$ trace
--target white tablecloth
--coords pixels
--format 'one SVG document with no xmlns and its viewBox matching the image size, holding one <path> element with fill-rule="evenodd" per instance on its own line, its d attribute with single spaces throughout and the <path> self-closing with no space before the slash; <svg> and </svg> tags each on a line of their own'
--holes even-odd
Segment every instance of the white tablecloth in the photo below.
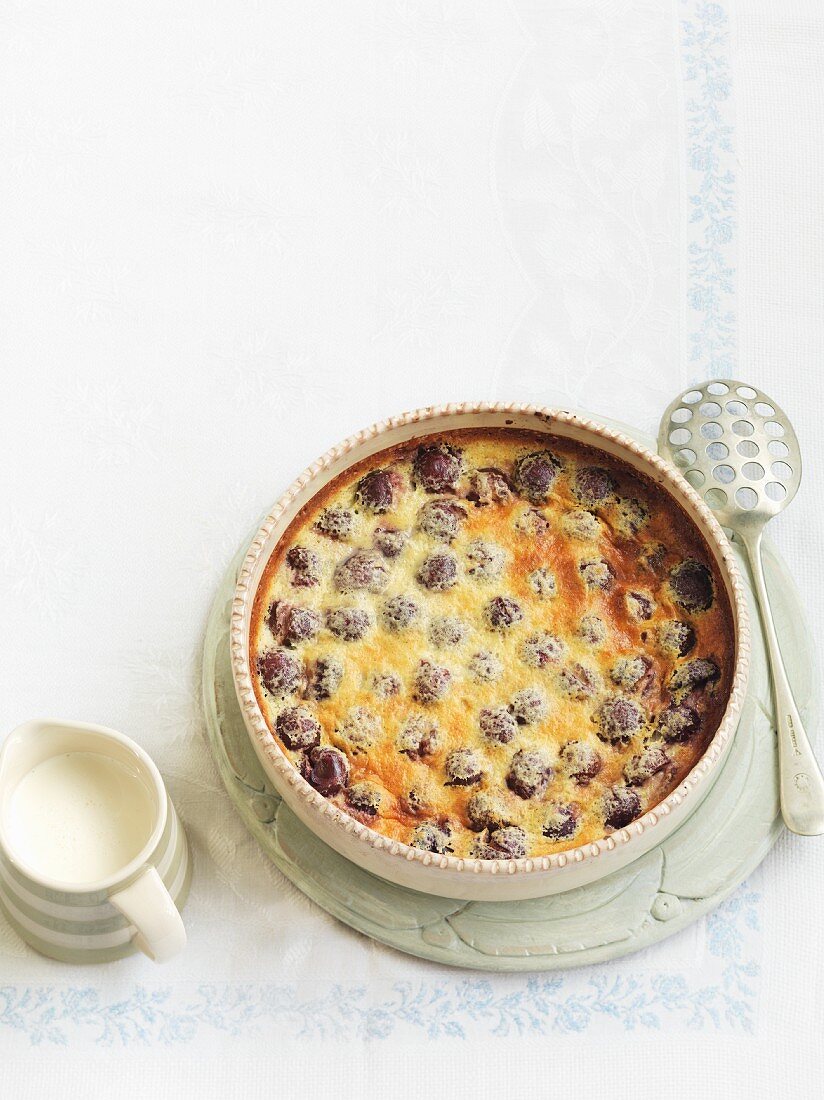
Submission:
<svg viewBox="0 0 824 1100">
<path fill-rule="evenodd" d="M 12 3 L 0 19 L 0 205 L 3 233 L 0 549 L 4 631 L 0 732 L 42 714 L 109 724 L 138 739 L 161 765 L 192 841 L 196 862 L 185 956 L 160 969 L 140 957 L 96 969 L 68 968 L 34 956 L 0 920 L 0 1095 L 309 1095 L 490 1095 L 640 1095 L 665 1085 L 672 1096 L 821 1097 L 823 842 L 785 837 L 763 867 L 717 913 L 660 947 L 614 965 L 551 976 L 511 977 L 453 972 L 399 955 L 350 933 L 302 897 L 257 851 L 222 790 L 202 738 L 197 665 L 206 612 L 220 576 L 243 534 L 295 473 L 338 438 L 386 414 L 443 400 L 510 399 L 580 406 L 654 430 L 662 407 L 689 381 L 729 372 L 771 391 L 795 419 L 806 459 L 806 488 L 773 529 L 806 598 L 814 645 L 823 641 L 822 523 L 813 488 L 824 473 L 820 431 L 824 249 L 821 227 L 824 10 L 811 0 L 705 3 L 701 0 L 479 4 L 470 0 L 267 3 Z"/>
</svg>

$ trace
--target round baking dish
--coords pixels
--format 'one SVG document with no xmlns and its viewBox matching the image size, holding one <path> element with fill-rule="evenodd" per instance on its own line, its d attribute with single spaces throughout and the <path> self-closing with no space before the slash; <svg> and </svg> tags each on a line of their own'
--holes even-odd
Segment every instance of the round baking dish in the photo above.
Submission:
<svg viewBox="0 0 824 1100">
<path fill-rule="evenodd" d="M 710 789 L 735 732 L 746 688 L 749 653 L 749 635 L 743 586 L 727 539 L 711 512 L 683 478 L 663 460 L 624 435 L 571 413 L 531 406 L 470 404 L 424 408 L 375 424 L 335 446 L 304 471 L 276 503 L 251 542 L 240 571 L 232 607 L 230 646 L 233 676 L 242 713 L 255 750 L 270 781 L 295 814 L 323 841 L 364 869 L 406 887 L 441 896 L 475 900 L 511 900 L 545 896 L 593 882 L 636 859 L 670 835 L 695 810 Z M 508 427 L 542 432 L 593 446 L 619 459 L 665 488 L 698 529 L 717 563 L 732 609 L 735 638 L 735 664 L 729 699 L 717 731 L 693 770 L 665 799 L 627 827 L 590 843 L 551 856 L 494 861 L 433 854 L 386 838 L 347 815 L 311 787 L 282 752 L 269 731 L 253 689 L 249 652 L 251 615 L 255 595 L 268 560 L 299 510 L 333 479 L 354 464 L 386 448 L 426 435 L 459 429 Z"/>
</svg>

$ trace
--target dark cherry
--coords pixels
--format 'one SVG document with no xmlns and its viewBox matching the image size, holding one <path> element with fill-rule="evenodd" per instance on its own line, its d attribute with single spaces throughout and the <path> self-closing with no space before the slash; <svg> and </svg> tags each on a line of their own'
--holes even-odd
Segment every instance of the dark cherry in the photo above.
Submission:
<svg viewBox="0 0 824 1100">
<path fill-rule="evenodd" d="M 528 687 L 519 691 L 513 696 L 511 706 L 512 711 L 519 724 L 531 725 L 540 721 L 548 715 L 548 706 L 546 698 L 537 688 Z"/>
<path fill-rule="evenodd" d="M 597 560 L 584 560 L 579 565 L 579 571 L 584 582 L 588 587 L 608 590 L 612 585 L 614 578 L 614 573 L 609 563 L 602 559 Z"/>
<path fill-rule="evenodd" d="M 374 593 L 381 591 L 386 587 L 389 579 L 389 573 L 386 565 L 379 555 L 369 550 L 360 549 L 355 551 L 338 564 L 334 573 L 334 582 L 337 589 L 344 593 L 359 590 L 364 590 Z"/>
<path fill-rule="evenodd" d="M 465 636 L 467 630 L 461 620 L 453 617 L 441 616 L 433 619 L 430 623 L 428 633 L 429 638 L 434 646 L 441 648 L 458 646 Z"/>
<path fill-rule="evenodd" d="M 692 626 L 688 623 L 681 620 L 668 620 L 661 623 L 657 629 L 657 639 L 659 648 L 667 655 L 682 657 L 690 653 L 696 644 L 696 635 Z"/>
<path fill-rule="evenodd" d="M 638 591 L 630 591 L 626 593 L 625 600 L 628 612 L 631 617 L 638 621 L 645 621 L 651 618 L 655 608 L 655 603 L 649 595 Z"/>
<path fill-rule="evenodd" d="M 478 469 L 472 472 L 469 479 L 470 483 L 470 488 L 466 495 L 467 499 L 479 507 L 508 502 L 512 497 L 512 485 L 504 472 L 497 468 L 488 467 Z"/>
<path fill-rule="evenodd" d="M 370 816 L 377 814 L 382 800 L 381 790 L 369 782 L 359 782 L 347 788 L 345 797 L 348 805 L 358 812 Z"/>
<path fill-rule="evenodd" d="M 419 510 L 417 516 L 418 527 L 427 535 L 436 541 L 449 542 L 457 535 L 461 524 L 466 518 L 467 513 L 465 506 L 453 499 L 436 499 L 424 503 Z"/>
<path fill-rule="evenodd" d="M 284 601 L 275 601 L 270 608 L 267 620 L 273 634 L 281 644 L 291 646 L 314 639 L 321 629 L 322 621 L 320 614 L 313 609 L 294 605 Z"/>
<path fill-rule="evenodd" d="M 518 459 L 514 469 L 514 480 L 517 488 L 531 503 L 540 504 L 547 500 L 561 467 L 561 461 L 548 450 L 530 453 Z"/>
<path fill-rule="evenodd" d="M 600 753 L 585 742 L 573 740 L 567 743 L 560 752 L 560 759 L 564 773 L 575 781 L 578 785 L 586 786 L 600 773 L 603 767 L 603 759 Z"/>
<path fill-rule="evenodd" d="M 321 572 L 321 564 L 319 556 L 313 550 L 299 546 L 294 546 L 287 553 L 285 557 L 286 564 L 291 571 L 291 583 L 293 587 L 313 587 L 319 583 Z"/>
<path fill-rule="evenodd" d="M 353 641 L 361 639 L 371 626 L 371 621 L 368 613 L 362 609 L 351 607 L 339 607 L 326 612 L 326 624 L 328 628 L 336 637 L 346 641 Z"/>
<path fill-rule="evenodd" d="M 339 659 L 331 655 L 326 657 L 321 657 L 317 659 L 310 682 L 309 694 L 313 699 L 320 700 L 332 697 L 338 689 L 343 679 L 344 667 Z"/>
<path fill-rule="evenodd" d="M 355 491 L 355 501 L 363 508 L 375 514 L 384 514 L 393 509 L 398 495 L 402 488 L 402 482 L 396 470 L 378 469 L 369 472 L 362 477 L 357 484 Z"/>
<path fill-rule="evenodd" d="M 265 652 L 259 656 L 257 666 L 260 679 L 264 687 L 273 695 L 281 695 L 294 694 L 298 689 L 304 674 L 302 664 L 291 654 L 283 650 L 279 649 Z"/>
<path fill-rule="evenodd" d="M 622 695 L 613 695 L 604 700 L 595 715 L 600 740 L 613 744 L 627 740 L 640 730 L 645 720 L 644 712 L 637 702 Z"/>
<path fill-rule="evenodd" d="M 452 553 L 444 551 L 431 554 L 424 559 L 417 573 L 417 580 L 423 587 L 435 591 L 443 591 L 453 587 L 457 583 L 458 573 L 457 560 Z"/>
<path fill-rule="evenodd" d="M 558 682 L 561 690 L 572 698 L 582 701 L 594 697 L 600 687 L 600 678 L 595 671 L 587 668 L 579 663 L 560 670 L 558 674 Z"/>
<path fill-rule="evenodd" d="M 352 532 L 354 524 L 354 516 L 351 511 L 340 506 L 331 506 L 323 511 L 316 521 L 315 526 L 321 533 L 334 540 L 346 540 Z"/>
<path fill-rule="evenodd" d="M 670 573 L 670 584 L 675 601 L 688 612 L 697 612 L 709 609 L 713 602 L 713 584 L 710 572 L 702 563 L 693 559 L 687 559 L 676 566 Z"/>
<path fill-rule="evenodd" d="M 564 840 L 572 838 L 579 828 L 580 820 L 580 814 L 577 806 L 573 803 L 566 804 L 556 802 L 549 806 L 543 821 L 542 832 L 544 836 L 552 840 Z"/>
<path fill-rule="evenodd" d="M 573 476 L 570 487 L 573 495 L 582 503 L 591 506 L 602 504 L 609 500 L 615 495 L 616 483 L 609 471 L 600 467 L 591 466 L 578 468 Z"/>
<path fill-rule="evenodd" d="M 670 759 L 666 751 L 659 745 L 654 744 L 645 748 L 641 754 L 633 756 L 624 767 L 624 779 L 629 786 L 641 785 L 653 776 L 668 767 Z"/>
<path fill-rule="evenodd" d="M 627 826 L 640 815 L 641 811 L 640 799 L 637 793 L 630 788 L 623 786 L 614 786 L 605 793 L 602 802 L 602 812 L 605 826 L 610 829 L 617 830 Z"/>
<path fill-rule="evenodd" d="M 675 669 L 670 678 L 670 688 L 676 692 L 704 687 L 708 684 L 714 683 L 720 678 L 720 671 L 718 665 L 712 659 L 696 657 L 690 659 Z"/>
<path fill-rule="evenodd" d="M 479 726 L 482 734 L 490 741 L 500 743 L 507 743 L 512 740 L 517 732 L 517 724 L 516 720 L 507 708 L 500 706 L 481 709 L 479 716 Z"/>
<path fill-rule="evenodd" d="M 671 705 L 661 712 L 657 722 L 656 733 L 669 743 L 681 743 L 689 741 L 700 729 L 701 721 L 698 713 L 691 707 L 684 703 Z"/>
<path fill-rule="evenodd" d="M 561 639 L 548 633 L 541 632 L 530 635 L 524 642 L 521 648 L 521 657 L 526 664 L 535 668 L 542 668 L 559 663 L 566 650 L 566 645 Z"/>
<path fill-rule="evenodd" d="M 503 665 L 497 656 L 489 652 L 481 651 L 473 654 L 468 663 L 468 670 L 473 681 L 477 683 L 486 683 L 495 682 L 500 679 L 503 673 Z"/>
<path fill-rule="evenodd" d="M 482 791 L 473 795 L 468 801 L 466 807 L 466 812 L 470 828 L 477 832 L 487 829 L 492 830 L 508 824 L 506 808 L 499 797 L 486 791 Z"/>
<path fill-rule="evenodd" d="M 448 669 L 424 659 L 420 662 L 414 678 L 413 696 L 420 702 L 427 704 L 435 702 L 443 698 L 448 691 L 451 680 L 451 674 Z"/>
<path fill-rule="evenodd" d="M 445 854 L 453 851 L 450 842 L 451 836 L 448 827 L 444 827 L 433 822 L 425 822 L 415 828 L 410 845 L 422 850 L 439 854 Z"/>
<path fill-rule="evenodd" d="M 349 778 L 349 764 L 344 754 L 334 748 L 317 746 L 311 749 L 304 761 L 302 769 L 303 775 L 309 784 L 324 796 L 328 797 L 337 793 L 347 785 Z"/>
<path fill-rule="evenodd" d="M 461 786 L 468 786 L 480 782 L 483 770 L 481 758 L 473 749 L 463 747 L 454 750 L 446 757 L 445 768 L 448 785 Z"/>
<path fill-rule="evenodd" d="M 397 633 L 407 630 L 419 618 L 420 610 L 417 604 L 407 596 L 397 595 L 386 600 L 381 610 L 382 621 L 387 630 Z"/>
<path fill-rule="evenodd" d="M 463 466 L 461 452 L 447 443 L 440 442 L 434 444 L 419 446 L 413 462 L 413 481 L 426 491 L 432 493 L 441 493 L 451 491 L 456 488 Z"/>
<path fill-rule="evenodd" d="M 275 726 L 277 734 L 287 747 L 294 750 L 306 750 L 319 744 L 321 732 L 320 724 L 314 716 L 304 707 L 290 707 L 280 712 L 276 720 Z"/>
<path fill-rule="evenodd" d="M 557 583 L 554 575 L 547 567 L 540 567 L 528 575 L 528 582 L 533 592 L 541 599 L 549 599 L 554 598 L 557 594 Z"/>
<path fill-rule="evenodd" d="M 520 750 L 513 755 L 506 778 L 507 787 L 524 800 L 543 795 L 553 776 L 553 772 L 548 755 L 541 751 Z"/>
<path fill-rule="evenodd" d="M 648 675 L 652 666 L 648 658 L 640 656 L 635 657 L 621 657 L 616 660 L 611 670 L 610 676 L 613 682 L 626 691 L 634 690 Z"/>
<path fill-rule="evenodd" d="M 484 618 L 489 628 L 497 630 L 506 630 L 524 619 L 524 614 L 520 606 L 515 600 L 505 596 L 497 596 L 488 602 L 483 612 Z"/>
<path fill-rule="evenodd" d="M 376 550 L 386 558 L 392 559 L 400 555 L 409 537 L 407 532 L 386 526 L 375 527 L 373 534 L 373 544 Z"/>
<path fill-rule="evenodd" d="M 398 735 L 396 742 L 396 748 L 401 753 L 414 759 L 433 754 L 441 745 L 441 732 L 437 723 L 427 716 L 420 714 L 414 714 L 408 719 Z"/>
</svg>

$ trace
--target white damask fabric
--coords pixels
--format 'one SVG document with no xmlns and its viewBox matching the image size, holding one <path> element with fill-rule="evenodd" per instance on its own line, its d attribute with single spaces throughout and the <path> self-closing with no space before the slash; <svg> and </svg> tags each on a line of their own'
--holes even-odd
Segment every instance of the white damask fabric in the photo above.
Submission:
<svg viewBox="0 0 824 1100">
<path fill-rule="evenodd" d="M 576 406 L 655 432 L 662 408 L 692 380 L 731 373 L 771 391 L 795 419 L 807 461 L 806 486 L 774 531 L 808 604 L 814 643 L 822 641 L 821 523 L 811 487 L 824 472 L 819 434 L 822 266 L 820 203 L 824 10 L 811 1 L 727 0 L 512 0 L 511 4 L 405 0 L 290 4 L 83 2 L 74 5 L 12 4 L 0 20 L 0 223 L 3 227 L 0 545 L 5 633 L 0 735 L 30 717 L 49 714 L 112 725 L 140 741 L 159 764 L 187 829 L 196 859 L 185 955 L 160 969 L 141 957 L 98 968 L 69 968 L 35 956 L 0 920 L 0 1096 L 207 1095 L 465 1095 L 572 1095 L 584 1088 L 632 1098 L 665 1084 L 671 1095 L 821 1096 L 821 842 L 784 838 L 762 868 L 715 913 L 659 947 L 607 966 L 534 977 L 455 972 L 391 952 L 342 927 L 301 895 L 259 852 L 222 789 L 202 735 L 198 661 L 207 611 L 221 575 L 246 532 L 298 470 L 349 432 L 397 411 L 447 400 L 512 400 Z"/>
</svg>

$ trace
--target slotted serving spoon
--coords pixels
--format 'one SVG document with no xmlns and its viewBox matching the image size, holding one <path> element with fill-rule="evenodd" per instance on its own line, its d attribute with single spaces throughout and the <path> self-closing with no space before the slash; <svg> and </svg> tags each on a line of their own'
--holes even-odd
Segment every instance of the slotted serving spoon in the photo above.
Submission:
<svg viewBox="0 0 824 1100">
<path fill-rule="evenodd" d="M 804 836 L 824 834 L 824 780 L 801 721 L 786 674 L 775 629 L 761 561 L 761 541 L 764 525 L 791 502 L 801 481 L 801 457 L 797 438 L 787 417 L 772 398 L 750 386 L 733 380 L 714 380 L 685 392 L 669 405 L 661 421 L 658 440 L 659 453 L 673 463 L 714 512 L 720 523 L 733 530 L 747 551 L 769 654 L 776 711 L 782 816 L 789 829 Z"/>
</svg>

